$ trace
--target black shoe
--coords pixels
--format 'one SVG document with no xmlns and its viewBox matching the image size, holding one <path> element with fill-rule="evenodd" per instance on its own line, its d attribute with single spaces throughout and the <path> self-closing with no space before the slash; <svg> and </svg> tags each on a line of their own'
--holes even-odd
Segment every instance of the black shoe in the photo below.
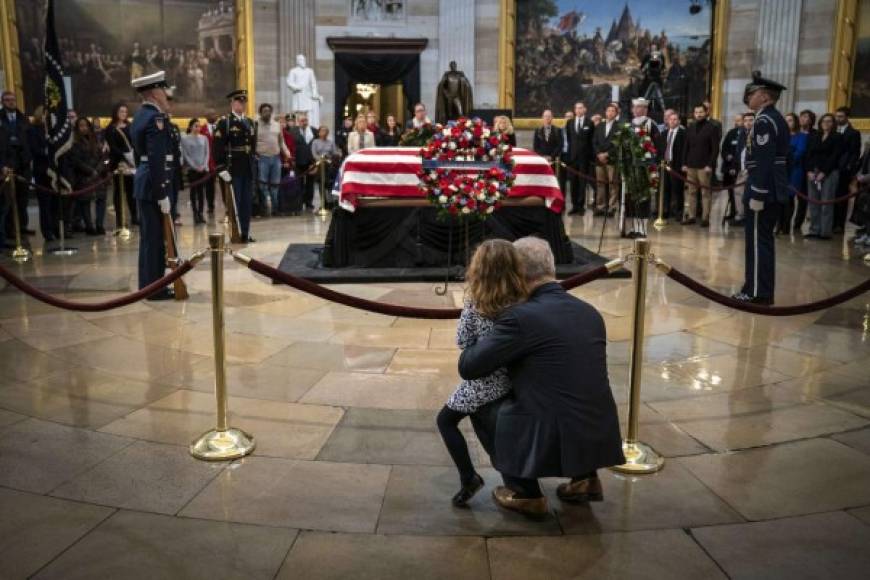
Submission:
<svg viewBox="0 0 870 580">
<path fill-rule="evenodd" d="M 484 481 L 479 474 L 475 474 L 474 478 L 470 482 L 463 484 L 461 488 L 453 497 L 451 501 L 455 507 L 468 508 L 468 503 L 478 491 L 484 487 Z"/>
<path fill-rule="evenodd" d="M 97 235 L 104 235 L 106 234 L 106 230 L 102 227 L 98 227 L 94 229 Z"/>
<path fill-rule="evenodd" d="M 705 219 L 700 222 L 700 227 L 704 228 L 708 228 L 710 224 L 709 220 L 707 219 Z"/>
<path fill-rule="evenodd" d="M 36 230 L 26 228 L 22 230 L 22 235 L 32 236 L 36 234 Z"/>
<path fill-rule="evenodd" d="M 147 300 L 152 301 L 159 301 L 174 300 L 175 296 L 174 292 L 167 289 L 165 289 L 160 291 L 155 294 L 148 297 Z"/>
<path fill-rule="evenodd" d="M 253 237 L 249 235 L 245 241 L 247 243 L 254 243 L 257 241 Z"/>
<path fill-rule="evenodd" d="M 600 217 L 604 216 L 606 212 L 603 210 L 594 210 L 593 215 L 595 217 Z"/>
<path fill-rule="evenodd" d="M 697 221 L 693 218 L 687 218 L 689 219 L 684 219 L 680 222 L 682 226 L 683 225 L 694 225 Z"/>
<path fill-rule="evenodd" d="M 56 236 L 52 233 L 48 233 L 43 236 L 46 243 L 52 242 L 56 240 Z"/>
<path fill-rule="evenodd" d="M 813 233 L 811 232 L 806 234 L 802 237 L 805 239 L 817 239 L 820 237 L 819 234 Z"/>
<path fill-rule="evenodd" d="M 85 230 L 86 235 L 91 236 L 97 236 L 98 234 L 96 229 L 92 227 L 87 227 Z"/>
<path fill-rule="evenodd" d="M 731 298 L 738 301 L 745 302 L 762 305 L 773 305 L 774 303 L 773 298 L 766 297 L 752 296 L 744 292 L 740 292 L 731 296 Z"/>
</svg>

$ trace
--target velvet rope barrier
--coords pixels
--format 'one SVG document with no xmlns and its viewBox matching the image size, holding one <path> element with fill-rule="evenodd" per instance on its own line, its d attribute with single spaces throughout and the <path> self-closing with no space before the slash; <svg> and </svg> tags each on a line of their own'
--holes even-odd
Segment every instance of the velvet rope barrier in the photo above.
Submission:
<svg viewBox="0 0 870 580">
<path fill-rule="evenodd" d="M 746 180 L 726 186 L 706 186 L 698 182 L 689 179 L 669 166 L 665 166 L 668 173 L 687 184 L 692 185 L 701 189 L 710 190 L 711 192 L 724 191 L 744 186 L 746 184 Z"/>
<path fill-rule="evenodd" d="M 33 183 L 20 176 L 16 176 L 16 179 L 35 191 L 57 195 L 68 198 L 77 197 L 87 195 L 108 184 L 113 178 L 111 173 L 96 182 L 82 189 L 68 192 L 60 192 L 56 190 Z"/>
<path fill-rule="evenodd" d="M 811 198 L 804 193 L 791 186 L 789 188 L 800 198 L 813 205 L 830 205 L 843 202 L 857 196 L 861 191 L 860 189 L 840 197 L 827 200 L 820 200 Z"/>
<path fill-rule="evenodd" d="M 378 302 L 346 294 L 327 288 L 316 283 L 279 270 L 265 263 L 236 252 L 231 252 L 233 258 L 253 271 L 271 279 L 320 298 L 351 307 L 383 315 L 424 319 L 459 319 L 461 308 L 430 308 L 412 307 Z M 561 284 L 567 289 L 573 288 L 605 276 L 621 267 L 625 261 L 620 259 L 612 261 L 564 280 Z"/>
<path fill-rule="evenodd" d="M 788 306 L 772 306 L 750 303 L 734 299 L 708 287 L 676 269 L 658 260 L 655 265 L 670 278 L 692 291 L 712 301 L 724 306 L 745 312 L 768 316 L 791 316 L 812 313 L 827 309 L 845 302 L 870 290 L 870 278 L 858 285 L 843 292 L 818 301 L 805 304 Z"/>
<path fill-rule="evenodd" d="M 183 263 L 176 269 L 145 287 L 137 291 L 114 299 L 101 302 L 75 302 L 53 296 L 38 289 L 0 265 L 0 277 L 4 278 L 11 285 L 33 298 L 42 302 L 61 309 L 82 312 L 97 312 L 109 310 L 125 306 L 149 297 L 177 280 L 192 270 L 205 256 L 205 252 L 199 252 Z"/>
</svg>

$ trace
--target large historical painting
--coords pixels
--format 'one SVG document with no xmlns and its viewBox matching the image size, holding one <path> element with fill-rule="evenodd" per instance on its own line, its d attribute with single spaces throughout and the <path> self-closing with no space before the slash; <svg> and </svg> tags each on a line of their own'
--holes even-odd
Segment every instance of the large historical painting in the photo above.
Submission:
<svg viewBox="0 0 870 580">
<path fill-rule="evenodd" d="M 713 2 L 691 2 L 687 0 L 632 0 L 628 2 L 606 2 L 599 0 L 516 0 L 515 113 L 517 117 L 538 117 L 544 108 L 552 108 L 557 116 L 572 108 L 574 101 L 584 100 L 592 112 L 603 112 L 605 106 L 615 95 L 623 103 L 636 96 L 645 96 L 653 102 L 653 109 L 674 108 L 685 114 L 693 104 L 706 98 L 710 86 L 713 19 Z"/>
<path fill-rule="evenodd" d="M 858 6 L 858 15 L 857 38 L 854 65 L 854 75 L 852 84 L 851 99 L 852 116 L 858 118 L 870 118 L 870 0 L 862 0 Z"/>
<path fill-rule="evenodd" d="M 73 106 L 80 114 L 91 116 L 107 116 L 115 102 L 126 101 L 135 107 L 138 98 L 130 86 L 131 78 L 161 69 L 167 71 L 167 79 L 177 87 L 173 113 L 181 117 L 202 115 L 209 108 L 220 110 L 226 106 L 225 95 L 234 88 L 236 66 L 233 0 L 64 0 L 55 4 L 55 20 L 64 66 L 71 79 Z M 44 17 L 46 2 L 41 0 L 16 3 L 25 100 L 29 110 L 42 102 Z"/>
</svg>

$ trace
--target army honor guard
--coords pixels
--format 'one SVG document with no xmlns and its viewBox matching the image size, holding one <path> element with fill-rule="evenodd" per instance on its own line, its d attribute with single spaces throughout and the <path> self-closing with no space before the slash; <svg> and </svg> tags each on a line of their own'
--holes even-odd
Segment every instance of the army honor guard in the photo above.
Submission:
<svg viewBox="0 0 870 580">
<path fill-rule="evenodd" d="M 250 236 L 250 226 L 254 180 L 254 171 L 253 167 L 256 136 L 254 122 L 244 115 L 247 98 L 247 90 L 240 89 L 226 95 L 231 104 L 231 113 L 217 121 L 214 134 L 215 159 L 217 164 L 226 168 L 218 174 L 221 179 L 232 185 L 241 239 L 243 243 L 256 241 Z"/>
<path fill-rule="evenodd" d="M 136 158 L 136 171 L 134 179 L 134 194 L 140 218 L 140 237 L 138 267 L 138 284 L 140 289 L 161 278 L 165 271 L 165 252 L 163 228 L 163 215 L 170 213 L 171 204 L 169 196 L 172 185 L 173 150 L 168 120 L 170 88 L 165 79 L 165 73 L 161 71 L 133 79 L 132 86 L 141 96 L 143 104 L 133 119 L 130 132 Z M 148 300 L 165 300 L 175 298 L 172 290 L 164 289 L 150 296 Z"/>
<path fill-rule="evenodd" d="M 743 194 L 744 207 L 749 209 L 745 222 L 745 280 L 741 292 L 732 296 L 739 300 L 760 304 L 771 305 L 774 301 L 775 263 L 775 227 L 780 210 L 779 204 L 788 202 L 788 190 L 787 157 L 789 152 L 790 134 L 785 119 L 774 106 L 786 87 L 774 81 L 762 78 L 760 71 L 754 71 L 752 81 L 745 86 L 744 102 L 755 114 L 755 119 L 747 138 L 746 155 L 747 182 Z"/>
</svg>

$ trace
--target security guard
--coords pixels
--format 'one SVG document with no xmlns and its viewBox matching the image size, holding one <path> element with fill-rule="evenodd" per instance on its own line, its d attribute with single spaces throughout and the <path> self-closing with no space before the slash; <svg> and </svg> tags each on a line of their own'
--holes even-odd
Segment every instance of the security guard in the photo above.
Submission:
<svg viewBox="0 0 870 580">
<path fill-rule="evenodd" d="M 745 153 L 745 164 L 748 174 L 743 196 L 744 206 L 749 209 L 745 222 L 745 279 L 742 291 L 733 296 L 738 300 L 767 305 L 774 304 L 775 262 L 775 241 L 774 232 L 781 204 L 788 201 L 787 157 L 789 152 L 790 134 L 784 117 L 774 106 L 786 87 L 774 81 L 762 78 L 760 71 L 754 71 L 752 81 L 745 86 L 744 103 L 757 114 L 748 135 Z"/>
<path fill-rule="evenodd" d="M 168 118 L 169 100 L 167 95 L 169 88 L 162 71 L 132 80 L 132 85 L 141 95 L 143 104 L 135 116 L 130 129 L 132 143 L 135 151 L 137 165 L 134 181 L 134 193 L 140 218 L 139 270 L 138 275 L 140 289 L 162 277 L 165 271 L 165 252 L 162 223 L 164 214 L 170 214 L 171 167 L 173 160 Z M 149 300 L 166 300 L 175 297 L 170 289 L 164 289 L 149 297 Z"/>
<path fill-rule="evenodd" d="M 222 180 L 232 183 L 234 192 L 241 239 L 246 242 L 254 242 L 249 230 L 252 208 L 252 197 L 254 181 L 254 154 L 256 142 L 255 123 L 244 115 L 245 106 L 247 101 L 247 90 L 241 89 L 230 92 L 227 96 L 231 103 L 231 114 L 219 119 L 216 125 L 214 135 L 215 160 L 218 165 L 223 165 L 228 168 L 218 173 Z"/>
</svg>

